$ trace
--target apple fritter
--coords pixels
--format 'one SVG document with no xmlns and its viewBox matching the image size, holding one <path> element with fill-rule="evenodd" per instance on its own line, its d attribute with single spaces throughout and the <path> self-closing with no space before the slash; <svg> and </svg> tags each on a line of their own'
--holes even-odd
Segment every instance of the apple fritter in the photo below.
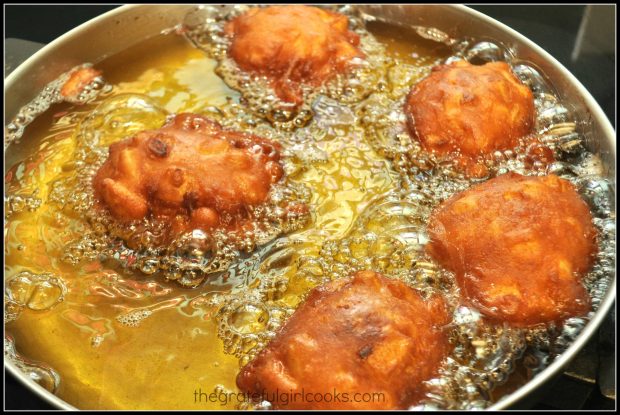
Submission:
<svg viewBox="0 0 620 415">
<path fill-rule="evenodd" d="M 315 7 L 300 5 L 254 8 L 228 22 L 224 31 L 232 39 L 229 54 L 242 70 L 270 77 L 277 94 L 283 101 L 298 104 L 302 102 L 300 84 L 319 85 L 334 75 L 345 71 L 353 58 L 364 56 L 357 47 L 359 43 L 358 35 L 348 30 L 348 18 L 341 14 Z"/>
<path fill-rule="evenodd" d="M 495 151 L 512 149 L 519 144 L 519 140 L 530 133 L 534 125 L 535 110 L 532 92 L 512 73 L 509 65 L 504 62 L 492 62 L 479 66 L 473 65 L 465 61 L 459 61 L 433 68 L 431 74 L 413 87 L 406 100 L 405 107 L 410 132 L 418 139 L 425 149 L 440 155 L 453 154 L 460 158 L 463 165 L 472 164 L 466 161 L 482 156 L 491 154 Z M 476 176 L 476 166 L 470 165 L 470 176 Z"/>
<path fill-rule="evenodd" d="M 190 229 L 202 229 L 206 231 L 216 227 L 231 229 L 242 227 L 252 221 L 247 214 L 247 208 L 265 202 L 272 185 L 283 177 L 283 168 L 280 162 L 280 145 L 258 136 L 223 129 L 219 124 L 199 115 L 179 114 L 158 130 L 140 132 L 131 138 L 110 145 L 108 160 L 99 168 L 94 180 L 95 195 L 116 219 L 123 221 L 139 220 L 151 214 L 154 218 L 171 222 L 175 234 Z"/>
<path fill-rule="evenodd" d="M 438 296 L 425 300 L 414 290 L 400 281 L 392 280 L 372 271 L 361 271 L 350 277 L 336 280 L 312 290 L 307 299 L 290 318 L 274 339 L 256 358 L 243 368 L 237 378 L 237 385 L 244 392 L 261 395 L 279 409 L 403 409 L 418 402 L 424 396 L 425 386 L 423 382 L 435 376 L 441 363 L 451 349 L 446 326 L 451 321 L 444 300 Z"/>
<path fill-rule="evenodd" d="M 561 320 L 586 313 L 590 308 L 588 295 L 580 279 L 590 269 L 597 249 L 596 234 L 589 208 L 576 191 L 571 183 L 556 176 L 530 177 L 509 173 L 475 186 L 454 196 L 443 203 L 432 213 L 428 227 L 430 240 L 427 251 L 446 268 L 454 271 L 463 296 L 492 320 L 510 323 L 515 326 L 527 326 Z"/>
<path fill-rule="evenodd" d="M 60 93 L 64 99 L 70 102 L 79 103 L 78 96 L 84 91 L 85 87 L 96 79 L 101 76 L 102 72 L 91 67 L 81 67 L 74 70 L 70 73 L 69 78 L 63 85 L 60 91 Z"/>
</svg>

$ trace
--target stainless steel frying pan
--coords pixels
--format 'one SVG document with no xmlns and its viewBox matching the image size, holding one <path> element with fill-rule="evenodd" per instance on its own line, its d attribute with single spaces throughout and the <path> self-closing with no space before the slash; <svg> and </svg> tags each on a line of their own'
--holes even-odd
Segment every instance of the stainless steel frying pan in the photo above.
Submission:
<svg viewBox="0 0 620 415">
<path fill-rule="evenodd" d="M 5 121 L 9 121 L 43 89 L 45 85 L 73 67 L 86 62 L 95 63 L 163 30 L 181 23 L 185 15 L 195 7 L 187 5 L 132 5 L 118 8 L 92 20 L 67 33 L 43 48 L 12 72 L 5 81 Z M 490 38 L 512 48 L 520 58 L 536 65 L 549 79 L 562 98 L 574 105 L 576 116 L 583 120 L 591 120 L 586 136 L 586 146 L 601 157 L 604 165 L 604 175 L 614 182 L 616 158 L 615 131 L 605 115 L 592 96 L 572 74 L 544 50 L 514 30 L 482 14 L 463 6 L 450 5 L 368 5 L 362 6 L 367 13 L 397 24 L 433 27 L 455 36 L 469 36 L 475 38 Z M 570 347 L 541 373 L 521 388 L 494 405 L 490 409 L 502 409 L 521 404 L 536 395 L 545 383 L 557 376 L 593 335 L 614 303 L 616 287 L 615 275 L 607 293 L 595 315 Z M 5 360 L 5 368 L 23 382 L 25 386 L 56 407 L 64 409 L 75 409 L 28 378 L 13 364 Z M 11 146 L 5 152 L 6 165 L 13 165 Z"/>
</svg>

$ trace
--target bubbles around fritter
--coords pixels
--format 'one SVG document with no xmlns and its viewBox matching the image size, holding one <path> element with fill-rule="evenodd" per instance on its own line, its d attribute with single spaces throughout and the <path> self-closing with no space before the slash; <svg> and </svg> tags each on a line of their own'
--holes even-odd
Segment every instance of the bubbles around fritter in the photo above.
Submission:
<svg viewBox="0 0 620 415">
<path fill-rule="evenodd" d="M 157 130 L 140 132 L 131 138 L 111 145 L 108 159 L 100 168 L 94 180 L 95 193 L 99 201 L 119 221 L 139 220 L 149 216 L 169 225 L 170 236 L 177 236 L 183 232 L 195 229 L 209 231 L 215 228 L 238 231 L 251 227 L 252 219 L 248 209 L 266 202 L 271 186 L 283 177 L 283 169 L 280 161 L 280 145 L 257 136 L 222 129 L 220 125 L 204 117 L 191 114 L 180 114 L 171 119 L 169 123 Z M 306 205 L 294 205 L 289 208 L 307 212 Z"/>
<path fill-rule="evenodd" d="M 70 72 L 69 77 L 62 87 L 60 91 L 61 96 L 66 100 L 73 103 L 81 103 L 80 96 L 88 86 L 101 79 L 102 72 L 89 66 L 82 66 L 76 68 Z"/>
<path fill-rule="evenodd" d="M 562 320 L 586 313 L 590 308 L 588 295 L 580 279 L 591 268 L 597 248 L 595 230 L 589 208 L 570 183 L 553 175 L 541 177 L 527 177 L 511 172 L 475 186 L 454 196 L 443 203 L 432 213 L 428 227 L 430 242 L 426 249 L 438 262 L 455 273 L 463 297 L 492 320 L 504 321 L 516 326 L 528 326 Z"/>
<path fill-rule="evenodd" d="M 237 378 L 238 387 L 244 392 L 262 394 L 277 409 L 404 409 L 424 397 L 425 388 L 423 382 L 435 376 L 440 365 L 449 352 L 450 346 L 445 326 L 451 320 L 442 297 L 435 296 L 426 301 L 412 289 L 400 281 L 392 280 L 372 271 L 360 271 L 351 277 L 339 279 L 312 290 L 306 300 L 291 317 L 272 342 L 255 359 L 242 369 Z M 380 394 L 376 399 L 364 402 L 355 401 L 354 393 Z M 334 390 L 348 395 L 348 400 L 327 399 L 328 394 L 334 395 Z M 304 397 L 294 400 L 291 394 L 304 392 Z M 280 400 L 282 393 L 289 393 L 287 402 Z M 308 395 L 322 399 L 305 399 Z"/>
<path fill-rule="evenodd" d="M 360 40 L 358 35 L 348 29 L 348 19 L 345 15 L 315 7 L 301 5 L 273 6 L 263 8 L 254 8 L 228 22 L 225 27 L 225 33 L 232 39 L 228 53 L 243 70 L 267 76 L 272 81 L 276 93 L 282 100 L 298 105 L 303 100 L 300 84 L 320 85 L 335 74 L 345 72 L 354 58 L 363 58 L 363 54 L 358 47 Z"/>
<path fill-rule="evenodd" d="M 535 111 L 533 95 L 529 88 L 522 84 L 512 72 L 509 65 L 504 62 L 492 62 L 479 66 L 473 65 L 465 61 L 458 61 L 450 64 L 435 67 L 431 74 L 413 87 L 406 99 L 405 110 L 409 130 L 422 144 L 426 150 L 441 155 L 453 154 L 470 177 L 478 177 L 486 175 L 486 168 L 477 158 L 491 155 L 495 151 L 514 149 L 534 129 Z M 543 154 L 532 154 L 553 159 L 550 150 Z M 543 151 L 538 149 L 531 149 L 534 153 Z"/>
</svg>

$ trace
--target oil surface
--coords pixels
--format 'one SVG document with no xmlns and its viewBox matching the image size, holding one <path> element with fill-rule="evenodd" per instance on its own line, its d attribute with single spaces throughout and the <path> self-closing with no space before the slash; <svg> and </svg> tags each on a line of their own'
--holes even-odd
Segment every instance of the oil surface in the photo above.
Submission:
<svg viewBox="0 0 620 415">
<path fill-rule="evenodd" d="M 337 94 L 324 94 L 312 103 L 312 121 L 304 118 L 303 129 L 258 116 L 216 73 L 219 61 L 181 36 L 172 33 L 147 40 L 97 65 L 112 88 L 84 106 L 55 105 L 31 124 L 12 152 L 25 158 L 10 169 L 5 179 L 10 213 L 5 226 L 6 323 L 8 347 L 29 373 L 34 373 L 48 389 L 76 407 L 86 409 L 231 409 L 248 407 L 235 399 L 196 401 L 196 392 L 236 392 L 235 379 L 240 367 L 249 361 L 274 335 L 311 287 L 367 267 L 403 280 L 423 292 L 444 292 L 454 309 L 454 352 L 433 384 L 433 394 L 423 407 L 482 408 L 521 385 L 548 363 L 548 356 L 536 349 L 528 355 L 527 376 L 514 376 L 504 383 L 516 365 L 522 374 L 523 363 L 515 365 L 526 344 L 544 343 L 546 330 L 523 331 L 481 326 L 475 310 L 459 307 L 452 275 L 439 269 L 423 253 L 425 221 L 433 205 L 471 184 L 462 178 L 418 167 L 416 148 L 402 136 L 399 109 L 406 89 L 455 52 L 443 45 L 412 36 L 377 22 L 368 26 L 373 36 L 367 50 L 383 57 L 374 61 L 382 75 L 373 81 L 378 92 L 359 104 L 348 95 L 342 104 Z M 233 257 L 225 271 L 211 275 L 195 289 L 187 289 L 172 281 L 156 254 L 138 257 L 136 267 L 128 266 L 128 259 L 109 251 L 85 217 L 88 201 L 81 181 L 104 156 L 106 146 L 137 131 L 161 126 L 168 113 L 193 112 L 213 117 L 226 126 L 246 130 L 284 143 L 285 166 L 295 197 L 307 198 L 313 214 L 308 224 L 277 238 L 267 238 L 256 250 Z M 597 177 L 597 159 L 585 157 L 554 165 L 552 171 L 576 182 L 595 210 L 598 229 L 609 228 L 599 242 L 604 249 L 589 279 L 589 290 L 602 296 L 614 249 L 609 251 L 614 224 L 605 181 Z M 559 145 L 570 145 L 570 120 L 556 117 L 551 97 L 538 96 L 538 110 L 550 119 L 540 118 L 538 127 Z M 499 155 L 499 169 L 524 171 L 518 158 Z M 568 325 L 567 341 L 585 322 L 578 319 Z M 97 142 L 91 157 L 88 138 L 96 136 Z M 541 168 L 528 173 L 541 175 L 548 170 Z M 468 52 L 475 58 L 476 47 Z"/>
</svg>

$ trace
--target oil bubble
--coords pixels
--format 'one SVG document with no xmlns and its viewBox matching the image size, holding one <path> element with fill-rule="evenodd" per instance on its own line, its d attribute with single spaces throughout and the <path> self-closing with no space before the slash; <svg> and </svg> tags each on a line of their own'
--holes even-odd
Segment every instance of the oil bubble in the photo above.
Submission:
<svg viewBox="0 0 620 415">
<path fill-rule="evenodd" d="M 40 311 L 47 310 L 62 302 L 67 292 L 67 289 L 62 279 L 50 273 L 36 274 L 26 271 L 24 271 L 9 279 L 6 284 L 5 294 L 9 301 L 17 307 Z"/>
<path fill-rule="evenodd" d="M 147 309 L 133 309 L 135 310 L 130 310 L 117 316 L 116 319 L 119 323 L 127 327 L 138 327 L 143 320 L 152 315 L 152 311 Z"/>
</svg>

